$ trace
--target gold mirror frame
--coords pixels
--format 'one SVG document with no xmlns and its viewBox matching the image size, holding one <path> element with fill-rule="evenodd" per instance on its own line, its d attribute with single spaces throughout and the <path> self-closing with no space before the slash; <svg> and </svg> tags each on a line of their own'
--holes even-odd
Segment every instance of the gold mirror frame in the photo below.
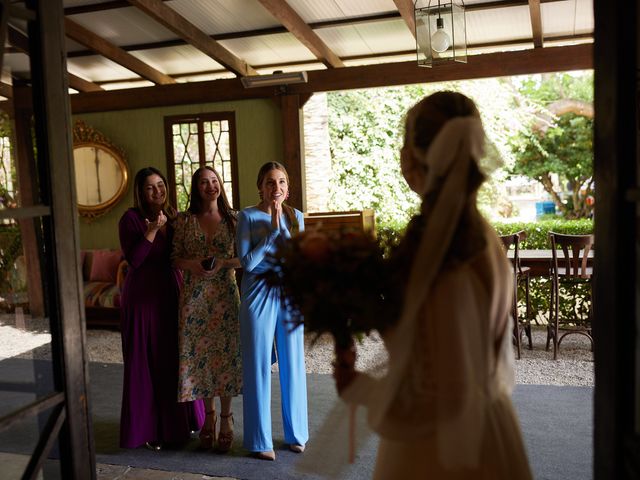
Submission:
<svg viewBox="0 0 640 480">
<path fill-rule="evenodd" d="M 127 191 L 128 181 L 128 166 L 126 162 L 124 153 L 120 148 L 116 146 L 100 132 L 87 125 L 82 121 L 75 121 L 73 132 L 74 143 L 73 147 L 74 153 L 74 162 L 76 181 L 78 183 L 78 169 L 75 162 L 79 162 L 79 149 L 90 148 L 95 150 L 96 159 L 100 150 L 106 158 L 113 159 L 116 168 L 120 173 L 119 185 L 115 185 L 110 189 L 116 191 L 107 200 L 92 204 L 82 204 L 78 202 L 78 211 L 81 216 L 90 220 L 97 218 L 105 214 L 113 208 L 123 197 Z M 76 183 L 76 190 L 80 189 Z M 96 175 L 100 175 L 97 171 Z M 99 183 L 99 179 L 95 180 Z"/>
</svg>

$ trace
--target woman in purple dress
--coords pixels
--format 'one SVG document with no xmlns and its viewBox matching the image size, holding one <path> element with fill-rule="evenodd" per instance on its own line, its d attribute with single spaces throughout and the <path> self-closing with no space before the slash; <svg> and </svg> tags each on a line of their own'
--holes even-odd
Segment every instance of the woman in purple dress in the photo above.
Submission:
<svg viewBox="0 0 640 480">
<path fill-rule="evenodd" d="M 204 419 L 204 409 L 202 403 L 189 402 L 179 403 L 177 399 L 178 371 L 178 299 L 181 280 L 179 272 L 172 267 L 170 258 L 173 230 L 170 222 L 175 216 L 175 211 L 168 203 L 167 181 L 161 172 L 151 166 L 137 172 L 134 183 L 134 207 L 126 211 L 119 223 L 120 244 L 129 267 L 121 294 L 121 329 L 124 365 L 124 373 L 120 433 L 120 445 L 124 448 L 134 448 L 144 445 L 153 450 L 159 450 L 163 444 L 175 444 L 187 441 L 190 437 L 190 431 L 200 429 Z"/>
</svg>

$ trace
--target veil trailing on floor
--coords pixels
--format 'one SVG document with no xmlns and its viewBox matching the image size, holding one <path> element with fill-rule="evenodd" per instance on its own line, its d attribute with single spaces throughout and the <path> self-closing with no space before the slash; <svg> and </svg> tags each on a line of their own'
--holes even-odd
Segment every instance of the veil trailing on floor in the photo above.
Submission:
<svg viewBox="0 0 640 480">
<path fill-rule="evenodd" d="M 484 150 L 485 135 L 479 117 L 454 117 L 442 127 L 427 150 L 418 157 L 426 172 L 422 198 L 436 199 L 425 213 L 426 221 L 410 272 L 401 316 L 392 332 L 385 337 L 389 358 L 366 373 L 357 376 L 328 415 L 320 431 L 311 440 L 299 466 L 301 470 L 336 478 L 349 459 L 350 443 L 361 444 L 372 431 L 390 440 L 410 441 L 430 435 L 436 435 L 439 460 L 445 466 L 472 467 L 478 464 L 484 426 L 482 412 L 493 393 L 486 391 L 483 378 L 474 378 L 473 362 L 482 357 L 476 342 L 464 339 L 483 334 L 477 325 L 450 325 L 455 329 L 464 329 L 468 334 L 459 336 L 461 344 L 454 350 L 465 352 L 457 361 L 468 363 L 470 368 L 461 368 L 467 377 L 451 379 L 447 365 L 433 365 L 423 352 L 432 345 L 425 345 L 424 324 L 429 321 L 421 315 L 424 303 L 441 269 L 468 198 L 468 181 L 471 162 L 475 162 L 483 173 L 490 173 L 497 165 L 480 165 Z M 503 389 L 511 390 L 513 383 L 512 364 L 506 359 L 498 365 L 512 366 L 496 376 L 504 381 Z M 491 314 L 501 315 L 506 306 L 491 298 Z M 366 421 L 361 407 L 353 414 L 355 405 L 366 406 Z"/>
</svg>

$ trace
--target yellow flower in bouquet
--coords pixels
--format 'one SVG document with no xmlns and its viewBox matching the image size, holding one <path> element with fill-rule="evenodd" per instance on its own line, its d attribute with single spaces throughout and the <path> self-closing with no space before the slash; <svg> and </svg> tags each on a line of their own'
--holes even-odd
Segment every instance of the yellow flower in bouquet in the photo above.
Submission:
<svg viewBox="0 0 640 480">
<path fill-rule="evenodd" d="M 273 268 L 263 275 L 270 287 L 279 288 L 287 306 L 294 326 L 304 324 L 306 330 L 319 335 L 330 332 L 338 346 L 349 346 L 354 337 L 358 338 L 374 329 L 383 330 L 389 322 L 389 317 L 385 313 L 387 307 L 385 299 L 387 289 L 385 267 L 382 249 L 375 239 L 365 233 L 354 231 L 323 232 L 315 230 L 307 230 L 279 245 L 270 259 Z"/>
</svg>

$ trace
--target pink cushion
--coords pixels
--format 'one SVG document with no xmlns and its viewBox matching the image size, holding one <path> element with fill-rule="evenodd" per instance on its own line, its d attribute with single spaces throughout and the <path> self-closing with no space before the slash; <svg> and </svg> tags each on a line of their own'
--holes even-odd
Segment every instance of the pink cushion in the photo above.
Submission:
<svg viewBox="0 0 640 480">
<path fill-rule="evenodd" d="M 116 277 L 122 254 L 120 250 L 110 251 L 112 250 L 95 250 L 92 255 L 91 270 L 89 281 L 96 282 L 105 282 L 116 283 Z"/>
</svg>

